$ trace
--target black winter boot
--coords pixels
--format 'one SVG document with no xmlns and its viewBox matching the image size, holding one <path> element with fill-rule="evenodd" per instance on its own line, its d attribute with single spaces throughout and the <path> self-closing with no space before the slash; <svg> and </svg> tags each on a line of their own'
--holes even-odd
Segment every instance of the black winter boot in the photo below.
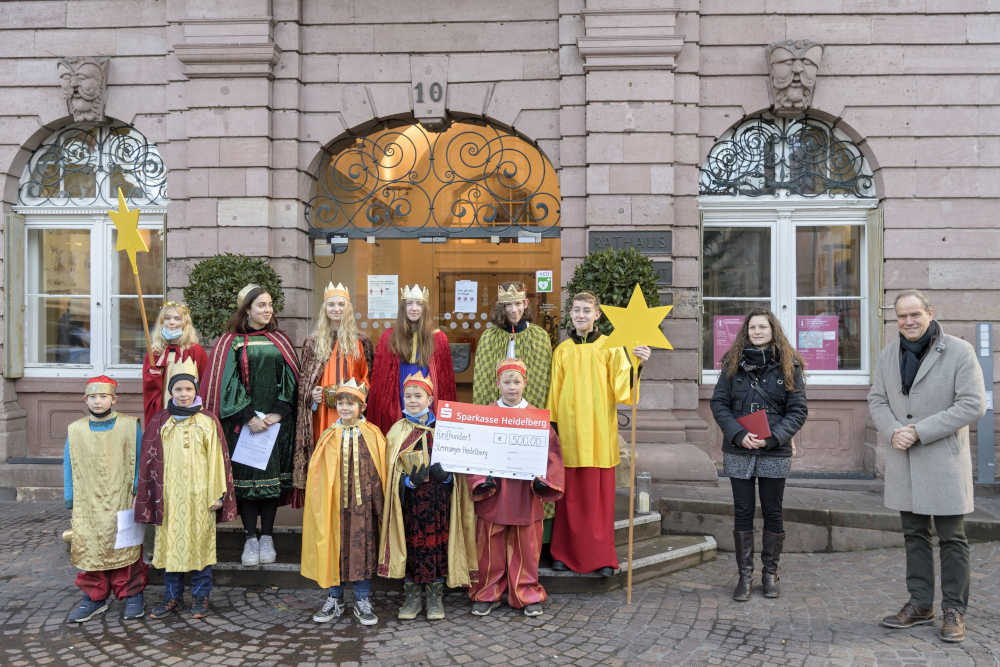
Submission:
<svg viewBox="0 0 1000 667">
<path fill-rule="evenodd" d="M 753 565 L 754 531 L 734 531 L 734 546 L 739 575 L 739 580 L 733 592 L 733 600 L 738 601 L 746 601 L 750 599 Z"/>
<path fill-rule="evenodd" d="M 765 530 L 763 534 L 763 539 L 761 556 L 763 567 L 762 581 L 763 593 L 766 598 L 778 598 L 780 594 L 778 567 L 780 556 L 782 552 L 785 534 L 769 532 Z"/>
</svg>

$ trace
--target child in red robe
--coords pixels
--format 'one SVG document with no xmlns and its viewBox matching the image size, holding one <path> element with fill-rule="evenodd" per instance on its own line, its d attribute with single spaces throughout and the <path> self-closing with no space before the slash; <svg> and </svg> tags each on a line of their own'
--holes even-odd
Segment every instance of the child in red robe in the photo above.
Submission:
<svg viewBox="0 0 1000 667">
<path fill-rule="evenodd" d="M 538 579 L 538 565 L 542 544 L 544 512 L 542 502 L 554 502 L 563 496 L 564 470 L 559 439 L 554 430 L 549 426 L 549 447 L 546 474 L 533 480 L 499 479 L 487 476 L 468 476 L 477 518 L 477 537 L 479 580 L 470 589 L 474 615 L 486 616 L 500 603 L 506 589 L 509 607 L 523 610 L 524 616 L 537 616 L 543 613 L 542 603 L 548 598 Z M 497 402 L 497 406 L 515 409 L 533 407 L 522 397 L 527 384 L 527 368 L 520 359 L 507 358 L 498 363 L 496 376 L 501 397 Z"/>
</svg>

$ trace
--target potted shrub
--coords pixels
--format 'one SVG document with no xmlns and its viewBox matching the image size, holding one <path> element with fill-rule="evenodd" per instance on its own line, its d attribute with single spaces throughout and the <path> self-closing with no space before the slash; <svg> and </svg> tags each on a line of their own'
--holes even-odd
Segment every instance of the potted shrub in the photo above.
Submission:
<svg viewBox="0 0 1000 667">
<path fill-rule="evenodd" d="M 183 289 L 185 302 L 190 309 L 193 323 L 205 341 L 214 341 L 225 329 L 227 322 L 237 307 L 237 294 L 248 283 L 260 284 L 272 297 L 275 313 L 281 312 L 284 304 L 284 297 L 280 277 L 265 259 L 238 254 L 226 253 L 200 261 L 192 270 L 189 277 L 189 285 Z"/>
</svg>

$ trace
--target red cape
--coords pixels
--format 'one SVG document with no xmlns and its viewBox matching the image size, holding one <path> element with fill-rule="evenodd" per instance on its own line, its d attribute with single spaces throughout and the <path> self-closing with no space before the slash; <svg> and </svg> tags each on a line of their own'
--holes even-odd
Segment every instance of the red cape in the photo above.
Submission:
<svg viewBox="0 0 1000 667">
<path fill-rule="evenodd" d="M 383 333 L 378 342 L 371 376 L 371 387 L 366 415 L 366 419 L 376 425 L 383 433 L 387 433 L 391 426 L 403 416 L 400 401 L 400 359 L 391 349 L 391 328 Z M 430 378 L 434 384 L 435 393 L 433 407 L 436 415 L 437 406 L 441 400 L 456 400 L 456 383 L 449 343 L 445 334 L 438 329 L 434 333 L 434 351 L 428 364 Z"/>
<path fill-rule="evenodd" d="M 182 350 L 175 345 L 169 345 L 156 361 L 155 365 L 150 365 L 150 356 L 149 352 L 144 357 L 142 373 L 143 387 L 144 417 L 144 426 L 148 426 L 157 413 L 162 409 L 164 374 L 166 370 L 165 363 L 166 354 L 170 349 L 180 352 L 178 361 L 192 359 L 197 367 L 199 381 L 204 378 L 208 360 L 205 350 L 199 344 L 192 344 L 189 348 Z M 160 360 L 165 365 L 159 365 Z"/>
<path fill-rule="evenodd" d="M 164 409 L 157 413 L 146 426 L 143 435 L 139 477 L 134 514 L 136 522 L 162 525 L 163 515 L 163 452 L 160 430 L 171 415 Z M 216 523 L 234 520 L 238 516 L 230 459 L 220 421 L 214 414 L 203 409 L 202 412 L 214 420 L 224 459 L 227 486 L 222 508 L 216 512 Z"/>
</svg>

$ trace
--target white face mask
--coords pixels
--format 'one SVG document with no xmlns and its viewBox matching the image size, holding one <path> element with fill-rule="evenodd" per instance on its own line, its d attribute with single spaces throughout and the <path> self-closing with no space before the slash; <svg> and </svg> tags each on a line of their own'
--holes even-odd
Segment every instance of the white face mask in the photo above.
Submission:
<svg viewBox="0 0 1000 667">
<path fill-rule="evenodd" d="M 183 332 L 183 329 L 169 330 L 165 327 L 161 327 L 161 334 L 163 338 L 169 341 L 175 340 L 181 336 Z"/>
</svg>

